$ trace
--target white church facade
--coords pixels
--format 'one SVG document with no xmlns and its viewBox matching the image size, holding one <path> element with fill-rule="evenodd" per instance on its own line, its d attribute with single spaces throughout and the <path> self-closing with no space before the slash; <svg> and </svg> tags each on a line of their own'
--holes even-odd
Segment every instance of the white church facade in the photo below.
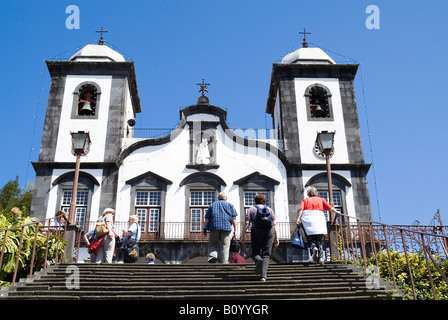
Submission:
<svg viewBox="0 0 448 320">
<path fill-rule="evenodd" d="M 94 222 L 105 208 L 116 208 L 115 221 L 126 223 L 130 214 L 137 214 L 143 230 L 142 240 L 153 241 L 157 239 L 190 241 L 203 239 L 202 224 L 207 206 L 216 200 L 219 192 L 224 191 L 239 213 L 240 227 L 243 223 L 245 210 L 253 204 L 253 198 L 256 193 L 263 193 L 276 214 L 280 229 L 280 238 L 289 239 L 301 200 L 305 197 L 307 186 L 315 185 L 322 196 L 328 197 L 325 159 L 316 144 L 316 133 L 323 131 L 335 131 L 334 150 L 331 158 L 334 205 L 345 214 L 370 219 L 371 215 L 369 195 L 366 176 L 370 166 L 364 160 L 353 82 L 359 65 L 352 64 L 337 64 L 319 48 L 309 48 L 305 45 L 273 66 L 266 107 L 264 111 L 272 116 L 273 129 L 241 133 L 230 129 L 226 122 L 227 111 L 211 104 L 203 89 L 197 103 L 180 110 L 178 126 L 173 131 L 154 138 L 136 137 L 135 118 L 142 110 L 139 98 L 134 64 L 104 44 L 86 46 L 66 61 L 47 61 L 51 82 L 39 160 L 33 163 L 36 173 L 31 214 L 41 219 L 53 217 L 58 210 L 69 212 L 76 160 L 71 151 L 71 132 L 83 131 L 89 133 L 92 143 L 89 153 L 82 157 L 77 195 L 76 222 L 83 228 Z"/>
</svg>

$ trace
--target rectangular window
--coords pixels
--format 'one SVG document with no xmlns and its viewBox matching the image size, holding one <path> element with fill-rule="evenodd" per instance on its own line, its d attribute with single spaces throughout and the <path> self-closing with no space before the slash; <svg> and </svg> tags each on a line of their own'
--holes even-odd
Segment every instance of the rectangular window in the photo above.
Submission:
<svg viewBox="0 0 448 320">
<path fill-rule="evenodd" d="M 141 228 L 142 233 L 159 233 L 159 227 L 161 207 L 161 191 L 137 191 L 136 194 L 135 203 L 136 213 L 139 219 L 139 224 Z"/>
<path fill-rule="evenodd" d="M 202 209 L 191 208 L 191 212 L 190 231 L 193 232 L 201 232 L 202 211 Z"/>
<path fill-rule="evenodd" d="M 216 201 L 216 191 L 190 191 L 190 232 L 194 232 L 196 233 L 202 231 L 203 223 L 208 208 L 212 203 Z"/>
<path fill-rule="evenodd" d="M 342 193 L 339 191 L 333 191 L 333 200 L 335 209 L 342 213 L 343 213 Z M 327 201 L 329 201 L 329 192 L 327 191 L 318 191 L 318 196 L 325 199 Z M 328 213 L 329 212 L 325 211 L 325 214 L 328 220 Z"/>
<path fill-rule="evenodd" d="M 76 203 L 75 220 L 75 224 L 83 230 L 84 230 L 84 226 L 86 219 L 88 202 L 89 198 L 89 190 L 78 190 L 77 193 Z M 72 198 L 72 190 L 63 190 L 61 202 L 61 210 L 67 213 L 67 220 L 69 217 L 70 205 Z"/>
<path fill-rule="evenodd" d="M 216 193 L 213 191 L 191 191 L 190 194 L 190 206 L 207 206 L 207 207 L 213 203 L 216 199 Z"/>
<path fill-rule="evenodd" d="M 248 208 L 255 205 L 254 197 L 258 194 L 262 194 L 265 195 L 266 199 L 266 205 L 270 207 L 270 192 L 265 191 L 259 192 L 251 191 L 247 191 L 245 192 L 244 193 L 244 207 L 247 208 Z"/>
</svg>

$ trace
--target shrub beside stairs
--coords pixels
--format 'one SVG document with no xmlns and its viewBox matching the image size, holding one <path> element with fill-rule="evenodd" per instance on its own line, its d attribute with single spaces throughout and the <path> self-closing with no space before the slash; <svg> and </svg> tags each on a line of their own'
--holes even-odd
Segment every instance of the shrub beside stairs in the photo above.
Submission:
<svg viewBox="0 0 448 320">
<path fill-rule="evenodd" d="M 13 287 L 3 288 L 0 294 L 0 300 L 53 299 L 91 300 L 102 299 L 135 299 L 204 300 L 208 299 L 219 300 L 257 299 L 335 300 L 340 299 L 365 300 L 388 299 L 401 299 L 399 295 L 390 293 L 392 288 L 388 283 L 381 282 L 376 288 L 365 284 L 372 282 L 363 274 L 362 269 L 349 265 L 334 263 L 328 263 L 323 266 L 306 263 L 299 264 L 270 264 L 268 271 L 268 279 L 263 283 L 254 272 L 254 264 L 227 264 L 168 265 L 156 264 L 152 265 L 140 264 L 62 264 L 52 268 L 47 268 L 47 272 L 39 271 L 30 279 L 22 279 Z"/>
</svg>

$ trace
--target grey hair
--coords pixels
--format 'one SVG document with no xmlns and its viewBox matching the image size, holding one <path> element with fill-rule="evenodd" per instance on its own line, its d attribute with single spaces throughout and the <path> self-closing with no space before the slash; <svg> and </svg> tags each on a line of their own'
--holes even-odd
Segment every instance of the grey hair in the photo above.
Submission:
<svg viewBox="0 0 448 320">
<path fill-rule="evenodd" d="M 318 196 L 318 192 L 316 188 L 314 186 L 310 186 L 307 191 L 307 194 L 310 198 L 310 196 Z"/>
<path fill-rule="evenodd" d="M 225 192 L 220 192 L 218 196 L 218 200 L 227 200 L 227 196 Z"/>
</svg>

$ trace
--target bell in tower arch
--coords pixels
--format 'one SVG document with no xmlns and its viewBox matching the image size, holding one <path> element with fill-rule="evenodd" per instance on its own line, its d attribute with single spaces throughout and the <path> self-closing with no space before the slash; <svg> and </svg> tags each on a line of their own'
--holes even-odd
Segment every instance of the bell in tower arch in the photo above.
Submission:
<svg viewBox="0 0 448 320">
<path fill-rule="evenodd" d="M 85 101 L 87 102 L 84 102 L 82 107 L 79 111 L 79 115 L 91 115 L 93 112 L 91 105 L 89 101 Z"/>
<path fill-rule="evenodd" d="M 78 101 L 78 114 L 81 115 L 94 115 L 94 108 L 95 100 L 93 100 L 93 94 L 90 92 L 86 92 L 83 98 Z"/>
</svg>

